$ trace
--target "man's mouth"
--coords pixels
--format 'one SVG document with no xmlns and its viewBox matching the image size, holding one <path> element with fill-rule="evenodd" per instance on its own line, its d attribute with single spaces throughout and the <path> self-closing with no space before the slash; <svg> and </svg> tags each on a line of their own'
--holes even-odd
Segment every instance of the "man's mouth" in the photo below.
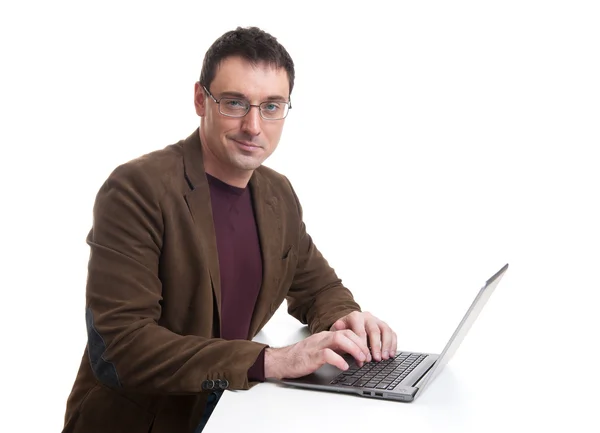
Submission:
<svg viewBox="0 0 600 433">
<path fill-rule="evenodd" d="M 261 148 L 261 146 L 257 144 L 248 141 L 242 140 L 232 139 L 239 145 L 244 149 L 249 150 L 257 150 Z"/>
</svg>

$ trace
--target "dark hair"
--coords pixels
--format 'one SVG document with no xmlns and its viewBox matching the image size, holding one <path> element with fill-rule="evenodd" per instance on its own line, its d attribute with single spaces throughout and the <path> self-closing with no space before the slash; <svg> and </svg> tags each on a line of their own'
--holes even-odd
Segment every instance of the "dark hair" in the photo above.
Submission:
<svg viewBox="0 0 600 433">
<path fill-rule="evenodd" d="M 215 41 L 205 54 L 199 83 L 208 89 L 214 79 L 217 67 L 223 59 L 232 56 L 239 56 L 254 64 L 265 62 L 279 68 L 283 67 L 287 73 L 289 81 L 289 88 L 290 96 L 293 88 L 295 75 L 293 62 L 289 54 L 283 46 L 279 43 L 275 37 L 256 27 L 245 28 L 240 27 L 224 34 Z"/>
</svg>

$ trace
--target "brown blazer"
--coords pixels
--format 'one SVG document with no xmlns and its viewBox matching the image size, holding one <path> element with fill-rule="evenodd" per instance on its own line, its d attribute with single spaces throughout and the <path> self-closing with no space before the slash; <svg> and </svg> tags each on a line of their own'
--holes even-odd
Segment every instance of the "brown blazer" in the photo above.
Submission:
<svg viewBox="0 0 600 433">
<path fill-rule="evenodd" d="M 248 381 L 248 371 L 265 345 L 251 341 L 286 298 L 290 313 L 315 333 L 328 329 L 336 319 L 360 308 L 305 232 L 300 204 L 287 178 L 266 167 L 257 168 L 250 181 L 263 259 L 263 281 L 251 322 L 247 340 L 220 340 L 220 274 L 208 183 L 204 171 L 198 129 L 187 139 L 119 166 L 109 177 L 98 192 L 93 211 L 93 226 L 87 239 L 91 250 L 86 291 L 86 319 L 88 340 L 79 371 L 67 403 L 64 432 L 95 433 L 192 432 L 202 415 L 208 394 L 206 388 L 216 381 L 222 388 L 245 390 L 256 384 Z"/>
</svg>

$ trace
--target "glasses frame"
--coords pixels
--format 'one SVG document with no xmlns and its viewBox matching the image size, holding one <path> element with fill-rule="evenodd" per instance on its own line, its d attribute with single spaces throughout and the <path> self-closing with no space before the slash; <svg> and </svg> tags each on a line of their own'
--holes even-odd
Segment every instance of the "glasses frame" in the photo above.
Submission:
<svg viewBox="0 0 600 433">
<path fill-rule="evenodd" d="M 234 118 L 242 118 L 246 116 L 250 111 L 252 107 L 257 107 L 260 115 L 262 119 L 271 121 L 282 120 L 286 118 L 292 108 L 291 99 L 286 102 L 282 102 L 288 105 L 288 109 L 284 117 L 278 118 L 266 118 L 263 114 L 261 106 L 266 103 L 273 102 L 277 101 L 266 101 L 259 104 L 250 104 L 248 100 L 248 107 L 247 112 L 240 116 L 236 116 L 224 113 L 221 110 L 220 102 L 224 99 L 239 99 L 244 100 L 241 98 L 237 98 L 225 97 L 218 100 L 211 93 L 206 87 L 202 85 L 202 87 L 207 94 L 219 107 L 219 113 L 224 116 Z"/>
</svg>

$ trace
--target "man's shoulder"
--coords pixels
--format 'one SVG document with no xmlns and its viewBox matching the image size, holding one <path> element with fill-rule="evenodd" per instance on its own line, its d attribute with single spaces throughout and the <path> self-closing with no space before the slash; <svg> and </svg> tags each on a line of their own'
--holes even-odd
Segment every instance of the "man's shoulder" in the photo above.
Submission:
<svg viewBox="0 0 600 433">
<path fill-rule="evenodd" d="M 118 166 L 115 171 L 130 173 L 142 172 L 155 177 L 171 174 L 172 170 L 183 169 L 183 161 L 182 163 L 183 154 L 181 142 L 175 144 L 171 144 L 161 149 L 155 150 L 128 161 Z"/>
<path fill-rule="evenodd" d="M 301 206 L 299 200 L 292 184 L 287 176 L 278 172 L 273 169 L 263 165 L 256 170 L 260 174 L 261 182 L 268 184 L 268 189 L 272 195 L 280 201 L 280 205 L 286 206 L 295 213 L 301 214 Z"/>
<path fill-rule="evenodd" d="M 280 193 L 287 193 L 293 196 L 293 189 L 291 184 L 289 180 L 286 176 L 271 168 L 263 165 L 261 165 L 257 170 L 263 180 L 265 180 L 270 186 Z"/>
<path fill-rule="evenodd" d="M 148 188 L 164 191 L 165 186 L 172 184 L 175 179 L 183 179 L 183 156 L 182 141 L 142 155 L 119 165 L 112 171 L 107 180 L 107 183 L 114 182 L 122 182 L 137 188 Z"/>
</svg>

